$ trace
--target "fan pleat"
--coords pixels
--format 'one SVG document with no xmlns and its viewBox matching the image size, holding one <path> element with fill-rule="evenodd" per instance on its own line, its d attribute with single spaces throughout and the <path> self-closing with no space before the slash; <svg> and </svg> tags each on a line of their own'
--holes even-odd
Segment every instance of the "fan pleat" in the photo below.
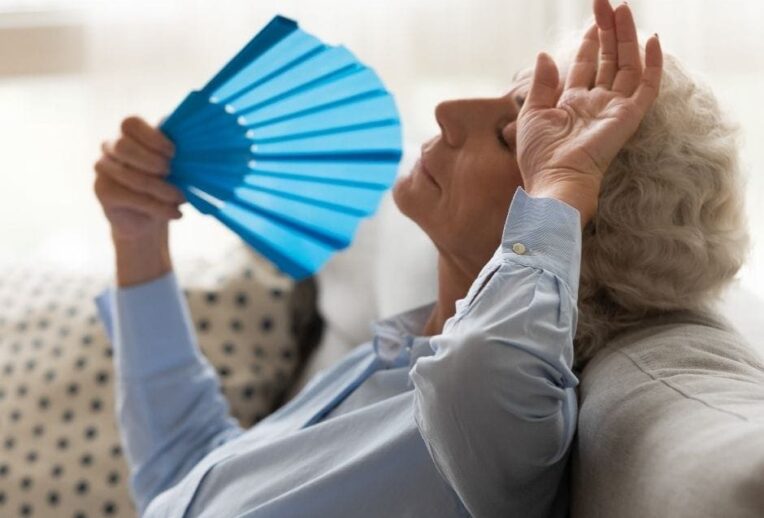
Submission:
<svg viewBox="0 0 764 518">
<path fill-rule="evenodd" d="M 287 138 L 294 134 L 311 133 L 346 126 L 370 125 L 376 122 L 388 122 L 397 125 L 396 111 L 394 103 L 391 98 L 386 96 L 361 99 L 294 117 L 281 121 L 252 128 L 248 136 L 258 142 L 268 139 Z"/>
<path fill-rule="evenodd" d="M 229 106 L 235 111 L 246 112 L 254 107 L 262 105 L 291 91 L 296 92 L 298 88 L 311 84 L 320 85 L 320 78 L 344 71 L 349 71 L 355 68 L 357 62 L 352 54 L 343 47 L 325 49 L 305 61 L 290 69 L 285 68 L 282 73 L 276 76 L 269 81 L 255 86 L 242 94 L 231 99 L 227 99 L 225 104 Z"/>
<path fill-rule="evenodd" d="M 239 97 L 244 93 L 255 88 L 316 55 L 326 50 L 326 46 L 314 37 L 299 31 L 290 34 L 249 63 L 216 89 L 210 96 L 212 103 L 229 103 L 231 98 Z"/>
<path fill-rule="evenodd" d="M 322 82 L 294 92 L 277 103 L 267 103 L 260 105 L 256 105 L 240 112 L 239 123 L 253 128 L 279 121 L 284 118 L 306 114 L 339 104 L 347 102 L 351 102 L 355 99 L 373 95 L 388 95 L 373 72 L 366 68 L 357 67 L 349 71 L 338 74 L 335 80 L 330 82 Z"/>
<path fill-rule="evenodd" d="M 207 193 L 224 203 L 232 200 L 241 205 L 247 205 L 254 211 L 274 217 L 307 234 L 338 248 L 343 248 L 349 245 L 360 217 L 306 201 L 272 192 L 261 191 L 222 181 L 218 178 L 208 176 L 202 179 L 197 177 L 193 177 L 193 186 Z M 188 187 L 192 184 L 184 182 Z"/>
<path fill-rule="evenodd" d="M 231 77 L 267 50 L 299 29 L 295 21 L 282 16 L 276 16 L 229 61 L 202 89 L 202 93 L 208 96 L 222 84 L 228 81 Z"/>
<path fill-rule="evenodd" d="M 372 215 L 380 201 L 384 191 L 376 188 L 326 184 L 321 182 L 313 182 L 283 178 L 277 178 L 254 174 L 243 177 L 245 186 L 278 193 L 284 196 L 290 196 L 338 210 L 342 210 L 360 217 Z"/>
<path fill-rule="evenodd" d="M 213 183 L 230 191 L 238 187 L 274 193 L 280 196 L 308 202 L 331 209 L 360 217 L 364 217 L 372 214 L 378 205 L 385 190 L 378 187 L 369 186 L 340 185 L 318 181 L 312 181 L 259 174 L 246 174 L 242 176 L 236 175 L 223 175 L 215 176 Z M 203 184 L 209 179 L 202 174 L 200 178 L 192 173 L 186 173 L 184 182 L 194 181 L 198 184 Z"/>
<path fill-rule="evenodd" d="M 339 155 L 345 153 L 356 155 L 371 152 L 394 152 L 399 149 L 400 135 L 400 128 L 399 124 L 380 127 L 356 130 L 349 132 L 316 135 L 294 140 L 260 143 L 256 139 L 251 149 L 255 158 L 261 155 L 274 154 L 309 154 Z"/>
<path fill-rule="evenodd" d="M 335 253 L 336 249 L 281 224 L 277 221 L 263 216 L 230 202 L 217 215 L 218 219 L 241 236 L 250 245 L 271 260 L 279 269 L 296 278 L 303 278 L 312 274 L 321 266 Z"/>
<path fill-rule="evenodd" d="M 349 186 L 385 190 L 395 178 L 397 171 L 397 162 L 356 161 L 346 162 L 324 162 L 319 170 L 314 164 L 301 161 L 279 160 L 252 160 L 249 165 L 233 165 L 210 163 L 199 163 L 185 162 L 181 164 L 173 163 L 170 179 L 181 179 L 186 176 L 197 174 L 206 175 L 226 175 L 234 177 L 242 177 L 249 174 L 309 182 L 318 182 L 332 185 Z"/>
<path fill-rule="evenodd" d="M 274 160 L 260 159 L 251 161 L 249 165 L 250 170 L 261 174 L 282 176 L 296 179 L 317 180 L 332 183 L 355 186 L 376 186 L 380 188 L 387 188 L 393 181 L 397 173 L 397 161 L 384 162 L 327 161 L 318 168 L 312 163 L 294 160 Z"/>
</svg>

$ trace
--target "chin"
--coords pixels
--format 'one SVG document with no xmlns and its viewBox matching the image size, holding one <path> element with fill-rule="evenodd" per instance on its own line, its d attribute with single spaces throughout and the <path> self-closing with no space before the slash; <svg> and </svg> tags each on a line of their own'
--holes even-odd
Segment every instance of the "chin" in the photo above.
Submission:
<svg viewBox="0 0 764 518">
<path fill-rule="evenodd" d="M 418 198 L 415 191 L 413 190 L 411 172 L 409 174 L 398 178 L 393 187 L 392 191 L 392 197 L 395 204 L 401 213 L 419 224 L 416 211 Z"/>
<path fill-rule="evenodd" d="M 392 196 L 396 206 L 401 213 L 416 224 L 432 241 L 435 247 L 439 248 L 433 236 L 434 229 L 437 228 L 437 216 L 435 216 L 435 221 L 433 221 L 433 216 L 435 212 L 433 205 L 436 201 L 429 199 L 416 189 L 412 180 L 411 174 L 398 178 L 392 190 Z"/>
</svg>

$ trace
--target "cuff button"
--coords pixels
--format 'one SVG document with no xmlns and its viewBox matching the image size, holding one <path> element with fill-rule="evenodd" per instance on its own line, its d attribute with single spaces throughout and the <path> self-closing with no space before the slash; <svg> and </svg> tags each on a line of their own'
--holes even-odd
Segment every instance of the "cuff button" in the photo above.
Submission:
<svg viewBox="0 0 764 518">
<path fill-rule="evenodd" d="M 521 255 L 525 254 L 526 250 L 526 246 L 521 243 L 515 243 L 512 245 L 512 249 L 516 254 Z"/>
</svg>

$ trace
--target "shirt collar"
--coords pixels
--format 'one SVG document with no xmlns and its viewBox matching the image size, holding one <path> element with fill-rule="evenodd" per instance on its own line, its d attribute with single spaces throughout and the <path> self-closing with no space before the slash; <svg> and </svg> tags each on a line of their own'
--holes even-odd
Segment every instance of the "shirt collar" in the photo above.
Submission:
<svg viewBox="0 0 764 518">
<path fill-rule="evenodd" d="M 370 325 L 373 333 L 373 346 L 376 356 L 388 367 L 399 367 L 410 365 L 418 356 L 432 354 L 432 350 L 429 345 L 430 337 L 421 334 L 435 305 L 435 301 L 419 306 L 384 319 L 377 320 Z"/>
</svg>

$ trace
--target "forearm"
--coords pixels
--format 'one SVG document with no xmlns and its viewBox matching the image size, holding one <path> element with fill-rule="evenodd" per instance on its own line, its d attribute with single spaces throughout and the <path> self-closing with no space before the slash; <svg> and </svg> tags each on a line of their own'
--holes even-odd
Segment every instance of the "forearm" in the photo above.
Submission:
<svg viewBox="0 0 764 518">
<path fill-rule="evenodd" d="M 546 196 L 535 198 L 518 189 L 509 212 L 500 248 L 483 268 L 464 299 L 458 301 L 456 314 L 446 322 L 443 333 L 430 339 L 435 355 L 419 358 L 410 373 L 415 389 L 415 419 L 439 469 L 474 516 L 548 516 L 575 429 L 577 406 L 575 390 L 578 380 L 572 371 L 573 343 L 577 318 L 577 298 L 581 240 L 578 211 Z"/>
<path fill-rule="evenodd" d="M 172 270 L 172 263 L 169 249 L 167 225 L 162 229 L 143 238 L 130 240 L 120 239 L 114 236 L 112 238 L 115 250 L 116 270 L 117 287 L 126 287 L 144 283 L 158 278 Z"/>
<path fill-rule="evenodd" d="M 130 482 L 140 510 L 144 508 L 152 498 L 187 474 L 200 459 L 219 445 L 239 435 L 243 431 L 231 416 L 228 404 L 220 392 L 220 384 L 214 369 L 202 354 L 197 344 L 187 305 L 173 272 L 136 286 L 105 290 L 96 300 L 100 314 L 114 347 L 115 375 L 115 397 L 117 404 L 117 417 L 131 474 Z"/>
</svg>

